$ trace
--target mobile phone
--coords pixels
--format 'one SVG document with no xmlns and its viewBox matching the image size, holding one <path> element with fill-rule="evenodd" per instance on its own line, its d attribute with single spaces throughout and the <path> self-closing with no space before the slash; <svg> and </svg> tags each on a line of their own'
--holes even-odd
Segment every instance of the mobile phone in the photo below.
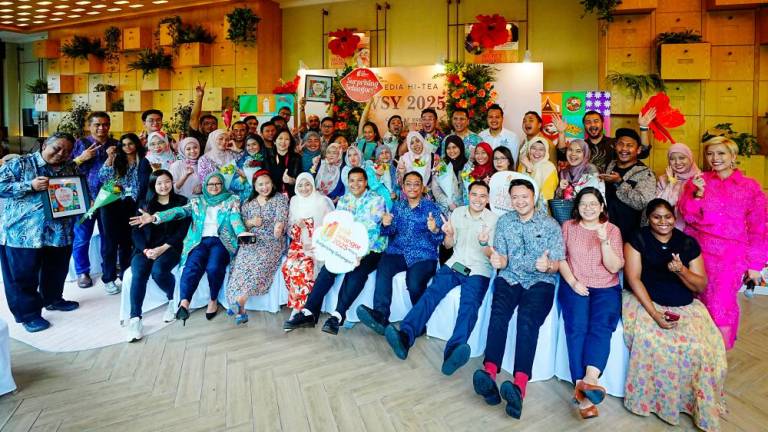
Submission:
<svg viewBox="0 0 768 432">
<path fill-rule="evenodd" d="M 664 317 L 666 321 L 671 322 L 676 322 L 680 319 L 680 315 L 670 311 L 665 311 L 664 313 Z"/>
<path fill-rule="evenodd" d="M 451 267 L 453 270 L 466 276 L 469 276 L 471 272 L 471 269 L 458 262 L 455 262 Z"/>
</svg>

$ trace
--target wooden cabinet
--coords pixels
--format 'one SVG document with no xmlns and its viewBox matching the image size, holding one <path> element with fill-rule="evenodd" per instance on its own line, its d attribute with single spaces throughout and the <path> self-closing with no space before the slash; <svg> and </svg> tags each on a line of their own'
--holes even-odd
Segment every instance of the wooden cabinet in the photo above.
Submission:
<svg viewBox="0 0 768 432">
<path fill-rule="evenodd" d="M 183 106 L 189 105 L 193 100 L 193 94 L 191 90 L 187 89 L 181 90 L 177 89 L 172 91 L 172 105 L 174 108 L 180 105 Z"/>
<path fill-rule="evenodd" d="M 74 60 L 70 58 L 62 56 L 58 59 L 60 72 L 61 75 L 74 75 Z"/>
<path fill-rule="evenodd" d="M 615 88 L 611 90 L 611 114 L 624 114 L 635 115 L 635 121 L 637 115 L 645 104 L 645 100 L 641 99 L 634 100 L 631 95 L 622 89 Z"/>
<path fill-rule="evenodd" d="M 754 80 L 754 46 L 742 46 L 713 46 L 711 51 L 712 57 L 712 69 L 711 80 Z"/>
<path fill-rule="evenodd" d="M 755 37 L 755 15 L 753 10 L 745 10 L 743 11 L 734 11 L 708 12 L 705 21 L 705 33 L 708 41 L 713 45 L 753 45 Z"/>
<path fill-rule="evenodd" d="M 149 28 L 137 27 L 128 27 L 123 30 L 122 38 L 123 46 L 123 50 L 128 51 L 145 49 L 151 47 L 152 37 L 152 33 Z"/>
<path fill-rule="evenodd" d="M 119 72 L 120 70 L 120 66 L 119 59 L 115 59 L 111 61 L 104 60 L 104 64 L 103 71 L 106 73 L 112 73 Z"/>
<path fill-rule="evenodd" d="M 152 107 L 161 111 L 166 114 L 166 116 L 170 119 L 173 108 L 172 91 L 168 90 L 163 90 L 161 91 L 156 91 L 152 92 L 153 98 L 152 103 Z"/>
<path fill-rule="evenodd" d="M 135 71 L 128 71 L 119 73 L 119 86 L 121 90 L 125 91 L 138 89 L 138 77 L 141 72 Z"/>
<path fill-rule="evenodd" d="M 63 74 L 61 72 L 60 63 L 59 59 L 49 59 L 46 66 L 47 74 L 59 75 Z"/>
<path fill-rule="evenodd" d="M 204 96 L 202 108 L 205 111 L 221 111 L 225 100 L 234 98 L 234 88 L 226 88 L 214 87 L 212 88 L 207 88 Z"/>
<path fill-rule="evenodd" d="M 656 10 L 657 13 L 674 12 L 701 12 L 701 0 L 660 0 Z"/>
<path fill-rule="evenodd" d="M 651 51 L 649 48 L 609 48 L 607 62 L 608 71 L 619 71 L 623 73 L 642 74 L 648 74 L 651 70 L 651 59 L 650 61 Z"/>
<path fill-rule="evenodd" d="M 206 86 L 211 87 L 216 86 L 213 82 L 213 76 L 211 67 L 198 67 L 191 69 L 191 87 L 194 91 L 194 89 L 197 85 L 197 83 L 206 84 Z"/>
<path fill-rule="evenodd" d="M 702 29 L 702 21 L 700 12 L 676 12 L 656 13 L 656 34 L 667 32 L 682 32 L 690 29 L 700 33 Z"/>
<path fill-rule="evenodd" d="M 235 46 L 235 64 L 254 64 L 258 63 L 258 49 L 257 45 L 253 44 L 240 44 Z"/>
<path fill-rule="evenodd" d="M 89 75 L 74 75 L 74 82 L 73 93 L 85 93 L 89 92 L 88 82 L 89 80 Z"/>
<path fill-rule="evenodd" d="M 217 87 L 236 87 L 235 72 L 235 67 L 231 65 L 212 66 L 212 80 L 213 84 Z"/>
<path fill-rule="evenodd" d="M 235 48 L 234 44 L 228 41 L 220 42 L 212 44 L 212 65 L 230 65 L 235 64 Z"/>
<path fill-rule="evenodd" d="M 74 60 L 74 73 L 76 74 L 103 73 L 104 62 L 103 60 L 93 55 L 88 55 L 88 58 L 86 59 L 79 58 Z"/>
<path fill-rule="evenodd" d="M 688 115 L 696 115 L 700 114 L 701 91 L 701 83 L 697 82 L 676 82 L 668 81 L 665 83 L 667 88 L 666 92 L 670 99 L 671 106 L 678 109 L 688 117 Z"/>
<path fill-rule="evenodd" d="M 648 13 L 643 15 L 629 15 L 616 17 L 614 21 L 609 24 L 608 37 L 608 48 L 614 48 L 639 47 L 650 47 L 652 42 L 651 29 L 651 18 Z M 237 60 L 240 61 L 239 55 Z"/>
<path fill-rule="evenodd" d="M 749 156 L 741 156 L 737 157 L 737 164 L 739 169 L 743 171 L 745 175 L 756 180 L 764 187 L 766 187 L 766 157 L 763 155 L 753 155 Z"/>
<path fill-rule="evenodd" d="M 190 43 L 188 44 L 182 44 L 179 49 L 179 55 L 178 60 L 180 66 L 209 66 L 211 63 L 211 48 L 210 44 L 198 43 Z"/>
<path fill-rule="evenodd" d="M 707 0 L 707 9 L 726 9 L 745 8 L 756 7 L 764 4 L 768 4 L 768 0 Z"/>
<path fill-rule="evenodd" d="M 236 87 L 258 87 L 258 83 L 257 68 L 256 64 L 244 64 L 236 66 L 235 73 Z"/>
<path fill-rule="evenodd" d="M 121 53 L 118 59 L 118 63 L 119 71 L 128 71 L 131 69 L 129 65 L 137 60 L 139 54 L 135 53 L 125 52 L 126 53 Z"/>
<path fill-rule="evenodd" d="M 691 115 L 691 116 L 686 115 L 686 123 L 676 128 L 669 129 L 670 135 L 678 142 L 684 143 L 695 151 L 700 145 L 701 136 L 700 129 L 700 117 Z M 668 148 L 671 143 L 666 143 L 659 146 Z"/>
<path fill-rule="evenodd" d="M 758 42 L 759 44 L 764 45 L 768 44 L 768 8 L 761 8 L 758 12 L 758 26 L 759 24 Z"/>
<path fill-rule="evenodd" d="M 33 94 L 34 108 L 35 111 L 41 111 L 45 112 L 50 111 L 62 111 L 61 102 L 61 95 L 55 94 Z"/>
<path fill-rule="evenodd" d="M 140 90 L 166 90 L 171 88 L 172 72 L 166 69 L 159 69 L 151 73 L 142 76 Z"/>
<path fill-rule="evenodd" d="M 91 74 L 89 75 L 88 76 L 88 92 L 95 91 L 95 89 L 96 85 L 101 84 L 105 84 L 104 81 L 104 75 L 106 74 Z"/>
<path fill-rule="evenodd" d="M 708 115 L 725 116 L 752 116 L 753 92 L 753 81 L 710 81 L 705 84 L 705 111 Z"/>
<path fill-rule="evenodd" d="M 173 45 L 173 38 L 171 34 L 170 28 L 170 24 L 166 23 L 164 24 L 160 24 L 158 30 L 159 45 L 164 46 L 169 46 Z"/>
<path fill-rule="evenodd" d="M 133 90 L 123 91 L 124 107 L 124 111 L 129 112 L 142 112 L 151 108 L 153 100 L 152 92 L 148 91 Z"/>
<path fill-rule="evenodd" d="M 623 0 L 615 9 L 616 14 L 630 13 L 643 12 L 647 12 L 656 9 L 658 5 L 658 0 Z"/>
<path fill-rule="evenodd" d="M 92 111 L 107 111 L 111 109 L 111 102 L 112 98 L 110 92 L 90 92 L 88 95 L 88 101 Z"/>
<path fill-rule="evenodd" d="M 57 40 L 41 40 L 33 42 L 33 53 L 34 57 L 41 59 L 54 59 L 60 57 L 60 42 Z"/>
<path fill-rule="evenodd" d="M 103 83 L 117 87 L 121 86 L 120 85 L 120 74 L 116 72 L 114 73 L 105 73 L 101 76 L 103 76 Z"/>
<path fill-rule="evenodd" d="M 111 124 L 110 130 L 114 132 L 121 132 L 125 133 L 132 132 L 138 130 L 136 123 L 136 117 L 134 113 L 128 112 L 107 112 L 110 116 Z"/>
<path fill-rule="evenodd" d="M 190 89 L 192 81 L 191 78 L 191 68 L 182 68 L 173 70 L 172 83 L 172 89 Z"/>
<path fill-rule="evenodd" d="M 62 118 L 64 114 L 63 112 L 47 112 L 48 130 L 48 134 L 49 136 L 57 132 L 59 126 L 61 122 Z"/>
<path fill-rule="evenodd" d="M 710 44 L 706 43 L 698 43 L 696 44 L 663 44 L 661 48 L 662 52 L 661 59 L 661 75 L 663 79 L 694 80 L 705 79 L 709 79 L 710 75 Z"/>
<path fill-rule="evenodd" d="M 733 131 L 751 131 L 752 129 L 753 120 L 751 116 L 746 117 L 744 116 L 730 116 L 708 115 L 704 119 L 704 123 L 701 130 L 705 131 L 710 128 L 712 128 L 718 124 L 731 123 Z"/>
<path fill-rule="evenodd" d="M 759 117 L 765 116 L 768 111 L 768 81 L 759 81 L 758 88 L 758 102 L 757 113 Z M 763 118 L 758 121 L 768 126 L 768 119 Z M 764 150 L 768 150 L 765 146 L 768 146 L 768 141 L 765 141 Z"/>
<path fill-rule="evenodd" d="M 74 76 L 68 75 L 48 75 L 47 78 L 49 90 L 49 93 L 72 93 L 74 89 Z"/>
<path fill-rule="evenodd" d="M 89 104 L 89 97 L 88 93 L 73 93 L 72 96 L 72 102 L 73 106 L 76 105 L 82 105 Z"/>
</svg>

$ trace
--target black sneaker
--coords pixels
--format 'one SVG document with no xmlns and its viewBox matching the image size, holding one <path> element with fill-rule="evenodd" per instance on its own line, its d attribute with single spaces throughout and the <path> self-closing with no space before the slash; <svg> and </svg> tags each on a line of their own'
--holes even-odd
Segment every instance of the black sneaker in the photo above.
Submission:
<svg viewBox="0 0 768 432">
<path fill-rule="evenodd" d="M 327 319 L 322 328 L 322 331 L 333 335 L 337 335 L 339 330 L 340 323 L 338 318 L 336 316 L 332 316 Z"/>
<path fill-rule="evenodd" d="M 484 398 L 486 403 L 490 405 L 497 405 L 501 403 L 501 399 L 498 388 L 495 381 L 485 370 L 479 369 L 474 372 L 473 379 L 473 386 L 476 393 Z"/>
<path fill-rule="evenodd" d="M 508 415 L 516 419 L 520 419 L 522 410 L 523 401 L 521 389 L 510 381 L 506 381 L 501 385 L 500 394 L 507 403 L 505 410 Z"/>
<path fill-rule="evenodd" d="M 362 323 L 373 330 L 380 335 L 384 335 L 386 327 L 388 323 L 387 321 L 379 312 L 364 305 L 359 305 L 356 311 L 359 319 Z"/>
<path fill-rule="evenodd" d="M 443 374 L 450 376 L 458 369 L 467 363 L 470 357 L 471 349 L 468 344 L 463 344 L 456 346 L 446 358 L 443 363 L 441 370 Z"/>
<path fill-rule="evenodd" d="M 79 308 L 79 304 L 78 302 L 61 299 L 45 307 L 46 310 L 51 311 L 61 311 L 66 312 L 75 310 Z"/>
<path fill-rule="evenodd" d="M 401 360 L 405 360 L 407 357 L 409 349 L 409 341 L 407 335 L 402 331 L 397 329 L 391 324 L 385 328 L 385 336 L 387 341 L 393 350 L 395 355 Z"/>
<path fill-rule="evenodd" d="M 316 323 L 314 315 L 306 315 L 303 313 L 299 312 L 292 318 L 284 322 L 283 327 L 284 330 L 292 330 L 300 328 L 309 327 L 315 327 Z"/>
</svg>

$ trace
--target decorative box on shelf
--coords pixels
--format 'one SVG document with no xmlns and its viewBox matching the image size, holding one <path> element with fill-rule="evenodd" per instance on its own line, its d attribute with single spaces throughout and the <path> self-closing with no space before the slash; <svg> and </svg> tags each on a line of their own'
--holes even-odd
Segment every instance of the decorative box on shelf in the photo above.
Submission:
<svg viewBox="0 0 768 432">
<path fill-rule="evenodd" d="M 134 51 L 148 48 L 151 46 L 152 38 L 152 33 L 149 28 L 139 27 L 130 27 L 124 29 L 122 37 L 123 43 L 123 50 L 128 51 Z"/>
<path fill-rule="evenodd" d="M 92 111 L 107 111 L 111 109 L 111 104 L 113 97 L 112 92 L 89 92 L 89 104 Z"/>
<path fill-rule="evenodd" d="M 72 96 L 72 101 L 73 105 L 81 104 L 89 104 L 89 94 L 87 93 L 73 93 Z"/>
<path fill-rule="evenodd" d="M 85 74 L 74 75 L 74 84 L 73 93 L 86 93 L 90 91 L 89 84 L 89 75 Z"/>
<path fill-rule="evenodd" d="M 212 65 L 231 65 L 235 64 L 235 59 L 236 51 L 235 47 L 233 43 L 229 41 L 225 41 L 212 44 Z"/>
<path fill-rule="evenodd" d="M 111 131 L 126 132 L 132 132 L 137 130 L 136 123 L 135 121 L 136 117 L 133 112 L 107 112 L 110 116 L 111 122 Z"/>
<path fill-rule="evenodd" d="M 240 44 L 235 46 L 235 64 L 258 64 L 258 46 L 255 44 Z"/>
<path fill-rule="evenodd" d="M 191 84 L 190 88 L 195 88 L 198 82 L 201 83 L 205 83 L 209 86 L 216 86 L 213 81 L 212 67 L 195 67 L 191 69 Z"/>
<path fill-rule="evenodd" d="M 74 64 L 74 70 L 75 74 L 102 73 L 104 69 L 104 63 L 103 59 L 97 57 L 97 56 L 89 54 L 87 59 L 79 58 L 75 59 Z"/>
<path fill-rule="evenodd" d="M 207 111 L 222 111 L 224 101 L 228 99 L 233 99 L 235 93 L 233 88 L 211 87 L 213 88 L 206 88 L 205 94 L 203 99 L 202 110 Z"/>
<path fill-rule="evenodd" d="M 171 90 L 161 90 L 152 92 L 153 96 L 152 104 L 152 108 L 157 109 L 165 113 L 171 113 L 174 107 L 172 99 L 173 95 Z"/>
<path fill-rule="evenodd" d="M 171 89 L 189 89 L 192 87 L 191 72 L 191 68 L 179 68 L 173 70 L 172 81 Z"/>
<path fill-rule="evenodd" d="M 123 91 L 124 111 L 129 112 L 142 112 L 151 108 L 153 100 L 153 96 L 151 91 L 131 90 Z"/>
<path fill-rule="evenodd" d="M 61 100 L 61 96 L 57 94 L 33 94 L 34 106 L 34 111 L 62 111 Z"/>
<path fill-rule="evenodd" d="M 72 93 L 74 89 L 74 76 L 70 75 L 53 75 L 49 74 L 47 78 L 49 90 L 49 93 Z"/>
<path fill-rule="evenodd" d="M 210 66 L 211 62 L 211 44 L 197 42 L 193 43 L 182 44 L 179 49 L 179 66 Z"/>
<path fill-rule="evenodd" d="M 661 75 L 663 79 L 694 80 L 710 79 L 710 67 L 711 47 L 709 43 L 695 43 L 693 44 L 663 44 L 661 48 Z"/>
<path fill-rule="evenodd" d="M 164 46 L 169 46 L 173 45 L 173 38 L 171 34 L 170 25 L 169 23 L 159 24 L 158 30 L 159 36 L 159 45 Z"/>
<path fill-rule="evenodd" d="M 172 71 L 165 69 L 159 69 L 151 73 L 141 77 L 141 90 L 165 90 L 171 88 L 172 76 Z"/>
<path fill-rule="evenodd" d="M 753 114 L 753 99 L 754 93 L 752 81 L 709 81 L 705 83 L 705 112 L 707 115 L 728 116 L 738 116 L 751 117 Z M 752 130 L 751 123 L 749 129 L 736 129 L 734 125 L 734 130 Z"/>
<path fill-rule="evenodd" d="M 60 57 L 60 44 L 59 40 L 41 40 L 33 42 L 33 49 L 34 57 L 42 59 L 54 59 Z"/>
<path fill-rule="evenodd" d="M 175 107 L 180 105 L 185 106 L 189 104 L 189 103 L 193 101 L 193 92 L 188 89 L 175 89 L 172 93 L 172 106 Z"/>
<path fill-rule="evenodd" d="M 57 132 L 59 126 L 63 116 L 66 113 L 62 112 L 47 112 L 48 130 L 48 134 L 49 136 Z"/>
<path fill-rule="evenodd" d="M 632 13 L 645 12 L 649 12 L 657 8 L 658 4 L 658 0 L 623 0 L 615 9 L 615 13 L 620 14 Z"/>
<path fill-rule="evenodd" d="M 120 89 L 125 91 L 132 90 L 139 90 L 139 84 L 138 77 L 141 72 L 137 71 L 125 71 L 119 73 L 119 85 Z"/>
</svg>

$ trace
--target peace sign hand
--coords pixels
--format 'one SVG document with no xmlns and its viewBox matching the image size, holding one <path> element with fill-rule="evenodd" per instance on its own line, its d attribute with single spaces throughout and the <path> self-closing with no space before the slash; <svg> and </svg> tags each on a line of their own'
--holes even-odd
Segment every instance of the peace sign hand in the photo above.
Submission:
<svg viewBox="0 0 768 432">
<path fill-rule="evenodd" d="M 95 157 L 97 153 L 98 149 L 102 147 L 102 146 L 103 145 L 94 143 L 82 152 L 83 153 L 79 156 L 81 161 L 85 162 Z M 114 146 L 109 148 L 110 149 L 114 148 Z M 109 154 L 109 149 L 107 150 Z"/>
<path fill-rule="evenodd" d="M 672 259 L 668 264 L 668 269 L 672 272 L 676 273 L 680 273 L 683 269 L 684 265 L 681 260 L 679 254 L 673 253 L 672 255 Z"/>
<path fill-rule="evenodd" d="M 453 237 L 455 233 L 454 229 L 450 221 L 445 216 L 441 214 L 440 216 L 443 223 L 441 228 L 446 237 Z"/>
</svg>

